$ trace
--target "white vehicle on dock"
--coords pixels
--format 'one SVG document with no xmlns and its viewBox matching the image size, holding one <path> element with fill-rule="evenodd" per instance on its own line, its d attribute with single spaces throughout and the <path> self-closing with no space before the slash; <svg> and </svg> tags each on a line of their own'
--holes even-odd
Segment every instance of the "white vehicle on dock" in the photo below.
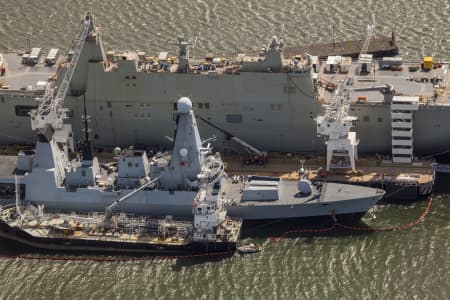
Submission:
<svg viewBox="0 0 450 300">
<path fill-rule="evenodd" d="M 49 52 L 45 60 L 46 65 L 52 65 L 56 63 L 59 56 L 59 49 L 57 48 L 52 48 Z"/>
<path fill-rule="evenodd" d="M 30 55 L 28 57 L 27 63 L 30 64 L 38 64 L 42 53 L 42 49 L 40 48 L 32 48 Z"/>
</svg>

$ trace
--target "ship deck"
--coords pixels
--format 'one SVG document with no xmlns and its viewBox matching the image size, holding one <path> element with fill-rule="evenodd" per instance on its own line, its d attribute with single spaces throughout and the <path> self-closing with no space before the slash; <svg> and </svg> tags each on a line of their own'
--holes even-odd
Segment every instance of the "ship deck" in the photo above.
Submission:
<svg viewBox="0 0 450 300">
<path fill-rule="evenodd" d="M 5 75 L 0 77 L 1 86 L 0 91 L 4 90 L 8 90 L 26 92 L 34 91 L 38 89 L 37 82 L 39 81 L 43 81 L 47 82 L 50 76 L 52 76 L 57 72 L 57 68 L 64 58 L 60 56 L 57 63 L 52 66 L 44 65 L 45 57 L 41 56 L 38 64 L 34 65 L 28 65 L 22 64 L 22 57 L 17 53 L 9 53 L 5 54 L 2 54 L 6 64 L 6 71 Z"/>
<path fill-rule="evenodd" d="M 187 73 L 214 77 L 219 75 L 230 74 L 238 75 L 242 72 L 252 72 L 242 70 L 241 60 L 245 59 L 247 61 L 256 62 L 262 60 L 262 57 L 252 54 L 248 56 L 244 55 L 241 57 L 216 57 L 216 59 L 220 59 L 220 62 L 216 62 L 208 61 L 204 58 L 192 58 L 189 60 L 191 69 Z M 142 59 L 138 58 L 135 52 L 127 51 L 115 53 L 113 57 L 109 57 L 108 62 L 108 67 L 104 70 L 107 72 L 117 71 L 120 67 L 120 62 L 121 60 L 138 62 L 136 72 L 155 73 L 179 73 L 178 68 L 178 64 L 175 57 L 172 57 L 172 60 L 159 61 L 155 56 L 147 56 Z M 293 68 L 293 59 L 296 59 L 298 64 L 298 72 L 303 72 L 309 68 L 305 57 L 298 54 L 297 56 L 284 59 L 283 64 L 283 68 Z"/>
<path fill-rule="evenodd" d="M 257 201 L 242 200 L 242 190 L 247 187 L 248 182 L 241 180 L 233 183 L 233 179 L 229 178 L 223 187 L 222 198 L 223 200 L 227 199 L 233 203 L 238 203 L 243 206 L 269 206 L 296 205 L 308 203 L 338 202 L 348 200 L 370 197 L 378 194 L 379 190 L 375 189 L 370 189 L 366 187 L 353 185 L 345 185 L 333 183 L 324 183 L 319 186 L 313 186 L 312 194 L 305 196 L 301 195 L 298 189 L 297 181 L 281 178 L 278 184 L 278 200 L 255 200 Z"/>
<path fill-rule="evenodd" d="M 353 85 L 350 89 L 357 89 L 350 92 L 351 102 L 355 104 L 369 104 L 386 103 L 390 100 L 384 97 L 386 96 L 378 90 L 373 87 L 381 87 L 387 84 L 392 84 L 395 91 L 395 95 L 410 96 L 418 96 L 421 105 L 431 105 L 450 106 L 450 65 L 447 63 L 441 63 L 435 64 L 436 68 L 426 71 L 420 69 L 421 63 L 409 62 L 402 64 L 398 70 L 386 70 L 380 68 L 377 61 L 375 61 L 376 66 L 375 70 L 365 75 L 358 75 L 354 77 Z M 327 83 L 330 82 L 337 84 L 341 82 L 352 75 L 336 73 L 329 73 L 325 72 L 326 65 L 324 62 L 321 66 L 318 80 L 319 84 L 318 95 L 320 101 L 326 104 L 331 103 L 335 94 L 334 91 L 327 88 Z M 365 97 L 365 101 L 357 100 L 360 96 Z M 410 68 L 418 69 L 410 72 Z M 438 79 L 438 81 L 432 82 L 433 79 Z"/>
</svg>

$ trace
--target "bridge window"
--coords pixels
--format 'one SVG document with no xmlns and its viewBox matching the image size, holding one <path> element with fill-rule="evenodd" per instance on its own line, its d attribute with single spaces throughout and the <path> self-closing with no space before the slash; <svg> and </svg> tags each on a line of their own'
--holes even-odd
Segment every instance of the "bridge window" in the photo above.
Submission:
<svg viewBox="0 0 450 300">
<path fill-rule="evenodd" d="M 29 114 L 31 110 L 36 109 L 37 109 L 37 106 L 25 105 L 17 105 L 15 106 L 15 110 L 16 116 L 18 116 L 29 117 L 30 115 Z"/>
<path fill-rule="evenodd" d="M 242 123 L 242 115 L 240 114 L 227 114 L 226 117 L 227 122 L 230 123 Z"/>
<path fill-rule="evenodd" d="M 271 111 L 281 111 L 282 109 L 282 104 L 271 104 Z"/>
</svg>

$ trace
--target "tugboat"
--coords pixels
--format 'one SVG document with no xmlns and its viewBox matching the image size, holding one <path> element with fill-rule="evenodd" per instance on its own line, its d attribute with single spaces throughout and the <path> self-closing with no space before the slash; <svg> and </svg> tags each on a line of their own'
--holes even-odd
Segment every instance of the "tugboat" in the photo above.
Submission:
<svg viewBox="0 0 450 300">
<path fill-rule="evenodd" d="M 262 250 L 262 246 L 258 244 L 250 243 L 251 244 L 241 246 L 237 248 L 237 252 L 240 254 L 252 254 L 260 252 Z"/>
</svg>

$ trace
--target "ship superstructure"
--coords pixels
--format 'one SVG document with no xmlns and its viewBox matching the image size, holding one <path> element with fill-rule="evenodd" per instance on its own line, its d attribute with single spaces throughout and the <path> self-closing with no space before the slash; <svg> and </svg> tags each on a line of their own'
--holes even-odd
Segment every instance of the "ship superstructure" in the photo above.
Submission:
<svg viewBox="0 0 450 300">
<path fill-rule="evenodd" d="M 145 151 L 130 149 L 124 150 L 116 149 L 115 163 L 100 165 L 96 157 L 80 157 L 70 161 L 68 153 L 69 148 L 62 136 L 69 137 L 68 132 L 63 128 L 52 134 L 46 131 L 47 135 L 39 133 L 35 151 L 19 154 L 15 172 L 23 175 L 18 178 L 24 189 L 24 201 L 37 204 L 43 203 L 48 210 L 66 211 L 75 209 L 82 212 L 102 211 L 114 202 L 123 202 L 126 197 L 126 202 L 120 204 L 120 211 L 151 216 L 172 215 L 180 217 L 192 217 L 194 200 L 198 198 L 199 191 L 204 190 L 210 198 L 206 201 L 215 201 L 218 195 L 213 195 L 213 188 L 225 176 L 224 167 L 219 154 L 212 154 L 210 146 L 204 147 L 199 135 L 190 100 L 186 98 L 178 100 L 177 123 L 177 132 L 171 154 L 157 155 L 150 161 Z M 2 183 L 15 182 L 15 177 L 3 178 Z M 133 192 L 139 188 L 139 193 Z"/>
<path fill-rule="evenodd" d="M 130 145 L 145 145 L 149 148 L 160 149 L 170 147 L 170 142 L 163 136 L 172 136 L 173 128 L 172 120 L 177 100 L 184 95 L 190 95 L 198 115 L 260 149 L 289 152 L 324 150 L 324 142 L 316 134 L 316 117 L 324 113 L 324 108 L 334 97 L 334 87 L 347 76 L 352 60 L 347 57 L 334 56 L 322 61 L 307 55 L 283 56 L 284 42 L 278 37 L 273 37 L 259 55 L 213 56 L 197 59 L 189 56 L 189 42 L 180 37 L 178 41 L 178 56 L 171 56 L 166 51 L 152 57 L 143 52 L 104 52 L 99 28 L 93 24 L 80 52 L 64 105 L 71 110 L 74 135 L 79 140 L 83 135 L 81 118 L 85 108 L 92 119 L 92 136 L 97 147 L 110 147 Z M 399 118 L 393 118 L 392 97 L 397 96 L 418 97 L 417 110 L 411 110 L 411 129 L 413 154 L 432 153 L 448 150 L 450 136 L 444 130 L 450 126 L 448 93 L 449 67 L 444 61 L 433 59 L 422 67 L 422 62 L 405 62 L 399 57 L 382 59 L 375 62 L 367 53 L 357 59 L 362 68 L 351 77 L 353 81 L 350 93 L 350 114 L 358 118 L 354 127 L 360 141 L 358 147 L 359 153 L 374 152 L 390 154 L 397 142 L 393 143 L 392 126 Z M 1 80 L 9 89 L 0 91 L 2 124 L 1 143 L 32 142 L 32 134 L 28 127 L 27 111 L 38 105 L 34 99 L 44 91 L 36 91 L 38 81 L 46 80 L 48 74 L 58 73 L 57 81 L 61 81 L 69 67 L 67 62 L 58 63 L 59 68 L 40 65 L 22 67 L 19 56 L 4 55 L 8 68 Z M 227 149 L 227 137 L 202 122 L 198 127 L 203 136 L 218 134 L 214 146 L 219 149 Z M 35 70 L 42 70 L 42 75 L 37 80 Z"/>
</svg>

